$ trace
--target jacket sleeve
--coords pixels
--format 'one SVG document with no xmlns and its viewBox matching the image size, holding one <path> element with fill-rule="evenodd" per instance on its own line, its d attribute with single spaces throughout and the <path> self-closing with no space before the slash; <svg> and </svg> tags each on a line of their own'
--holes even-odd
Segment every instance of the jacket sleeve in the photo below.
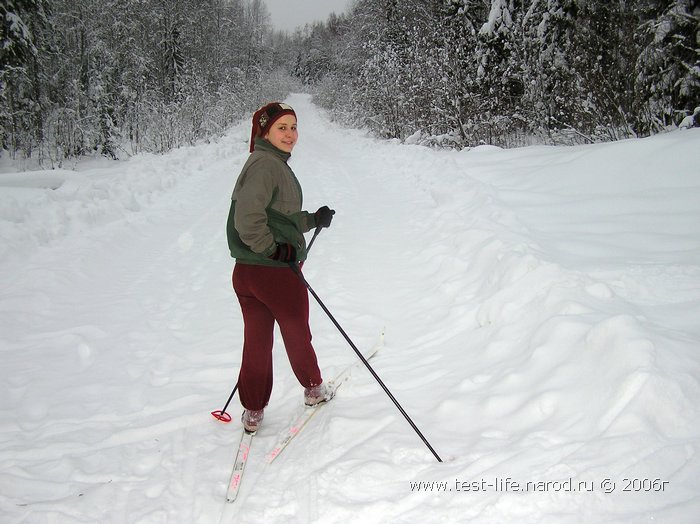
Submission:
<svg viewBox="0 0 700 524">
<path fill-rule="evenodd" d="M 316 221 L 315 216 L 313 213 L 306 211 L 302 211 L 297 214 L 296 221 L 298 229 L 303 233 L 305 233 L 316 227 Z"/>
<path fill-rule="evenodd" d="M 234 220 L 234 225 L 241 239 L 253 252 L 268 256 L 272 254 L 276 247 L 274 238 L 267 224 L 267 209 L 273 199 L 276 189 L 276 185 L 274 177 L 274 168 L 266 158 L 260 158 L 248 166 L 247 170 L 241 174 L 233 196 L 236 201 Z"/>
</svg>

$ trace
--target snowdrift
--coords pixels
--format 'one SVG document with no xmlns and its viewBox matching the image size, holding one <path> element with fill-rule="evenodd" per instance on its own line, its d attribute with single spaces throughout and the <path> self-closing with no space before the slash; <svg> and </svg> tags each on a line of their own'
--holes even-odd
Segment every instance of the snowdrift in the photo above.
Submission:
<svg viewBox="0 0 700 524">
<path fill-rule="evenodd" d="M 0 510 L 3 522 L 478 522 L 696 522 L 700 507 L 696 480 L 700 472 L 700 172 L 697 167 L 698 128 L 639 140 L 575 147 L 532 147 L 510 150 L 484 146 L 465 151 L 441 151 L 369 138 L 362 131 L 339 128 L 303 94 L 288 99 L 299 115 L 300 140 L 290 163 L 304 186 L 306 210 L 326 204 L 338 210 L 331 228 L 320 235 L 304 268 L 305 276 L 359 347 L 370 347 L 385 326 L 385 346 L 372 365 L 443 458 L 438 464 L 365 369 L 358 369 L 339 394 L 272 465 L 264 466 L 264 456 L 301 404 L 301 389 L 291 374 L 280 340 L 275 351 L 275 387 L 235 505 L 223 502 L 239 424 L 220 425 L 208 415 L 225 401 L 238 371 L 243 324 L 230 284 L 231 267 L 224 232 L 230 192 L 247 153 L 248 123 L 243 123 L 219 141 L 158 156 L 145 155 L 105 167 L 61 171 L 0 174 L 1 373 Z M 327 377 L 356 358 L 321 310 L 312 303 L 314 342 Z"/>
</svg>

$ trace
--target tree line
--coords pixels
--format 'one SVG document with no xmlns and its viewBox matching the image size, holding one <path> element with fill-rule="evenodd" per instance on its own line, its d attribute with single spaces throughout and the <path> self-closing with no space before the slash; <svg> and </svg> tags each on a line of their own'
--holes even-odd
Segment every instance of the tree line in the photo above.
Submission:
<svg viewBox="0 0 700 524">
<path fill-rule="evenodd" d="M 285 49 L 271 30 L 268 12 L 262 0 L 4 0 L 0 56 L 0 114 L 1 148 L 11 155 L 39 158 L 44 165 L 60 165 L 63 159 L 92 153 L 112 157 L 144 151 L 161 152 L 221 133 L 233 123 L 252 113 L 264 100 L 283 98 L 289 93 L 291 79 L 280 65 Z"/>
<path fill-rule="evenodd" d="M 700 105 L 700 5 L 694 0 L 358 0 L 347 14 L 309 28 L 301 41 L 294 72 L 307 83 L 317 84 L 317 100 L 343 121 L 368 126 L 381 136 L 421 142 L 465 146 L 483 143 L 511 146 L 535 141 L 549 143 L 589 142 L 649 135 L 673 127 Z"/>
<path fill-rule="evenodd" d="M 694 0 L 356 0 L 347 12 L 290 34 L 273 31 L 264 0 L 5 0 L 0 9 L 3 18 L 0 51 L 0 147 L 2 154 L 38 158 L 44 165 L 57 166 L 67 158 L 94 153 L 113 157 L 145 151 L 160 152 L 220 134 L 268 100 L 283 100 L 291 89 L 305 88 L 316 93 L 315 100 L 343 123 L 369 128 L 379 136 L 419 143 L 461 147 L 487 143 L 509 147 L 529 143 L 569 143 L 651 135 L 674 126 L 700 106 L 700 5 Z"/>
</svg>

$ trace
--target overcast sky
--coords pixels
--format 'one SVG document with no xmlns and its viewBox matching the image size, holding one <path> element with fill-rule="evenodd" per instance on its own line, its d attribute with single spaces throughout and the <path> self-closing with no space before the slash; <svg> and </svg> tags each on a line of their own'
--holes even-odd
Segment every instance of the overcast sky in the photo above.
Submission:
<svg viewBox="0 0 700 524">
<path fill-rule="evenodd" d="M 296 28 L 315 21 L 325 21 L 330 13 L 334 12 L 338 14 L 345 12 L 353 0 L 264 0 L 270 13 L 273 26 L 277 29 L 291 32 Z"/>
</svg>

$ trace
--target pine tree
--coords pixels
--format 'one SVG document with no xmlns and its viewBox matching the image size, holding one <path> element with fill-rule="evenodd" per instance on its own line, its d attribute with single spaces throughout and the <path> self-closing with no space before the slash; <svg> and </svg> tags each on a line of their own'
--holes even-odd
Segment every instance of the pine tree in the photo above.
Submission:
<svg viewBox="0 0 700 524">
<path fill-rule="evenodd" d="M 647 21 L 640 25 L 636 35 L 641 50 L 634 68 L 635 74 L 636 107 L 638 112 L 635 122 L 636 131 L 644 135 L 658 131 L 681 121 L 686 114 L 692 114 L 696 106 L 700 106 L 700 12 L 700 6 L 689 0 L 674 0 L 669 2 L 663 2 L 659 9 L 655 6 L 646 13 Z"/>
<path fill-rule="evenodd" d="M 0 123 L 0 148 L 15 153 L 21 151 L 29 157 L 42 138 L 44 116 L 42 84 L 46 79 L 42 72 L 40 61 L 43 48 L 47 45 L 45 37 L 50 31 L 48 2 L 44 0 L 7 0 L 0 8 L 2 19 L 2 33 L 0 37 Z"/>
<path fill-rule="evenodd" d="M 576 48 L 575 37 L 577 29 L 577 7 L 571 0 L 554 0 L 544 3 L 534 0 L 523 17 L 523 63 L 524 77 L 524 116 L 527 127 L 535 133 L 545 133 L 552 141 L 560 129 L 582 128 L 582 121 L 590 109 L 588 100 L 581 98 L 580 82 L 576 74 L 577 64 L 582 58 L 583 51 Z"/>
</svg>

